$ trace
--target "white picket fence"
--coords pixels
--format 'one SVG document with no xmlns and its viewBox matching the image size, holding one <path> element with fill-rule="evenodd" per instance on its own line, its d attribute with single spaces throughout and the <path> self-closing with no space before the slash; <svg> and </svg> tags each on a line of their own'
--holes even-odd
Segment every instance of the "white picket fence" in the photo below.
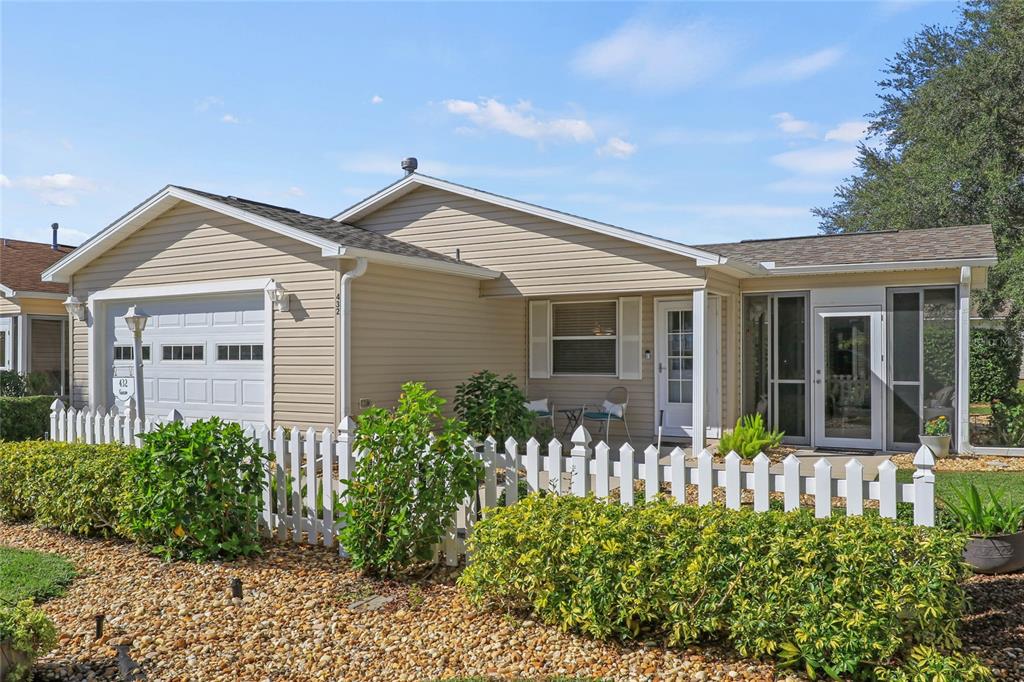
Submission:
<svg viewBox="0 0 1024 682">
<path fill-rule="evenodd" d="M 633 504 L 641 480 L 644 499 L 649 500 L 664 492 L 684 504 L 688 485 L 696 486 L 696 503 L 702 505 L 712 503 L 717 487 L 727 508 L 740 509 L 745 491 L 749 491 L 754 511 L 768 511 L 772 492 L 780 495 L 785 510 L 800 509 L 804 496 L 811 496 L 816 517 L 831 516 L 835 497 L 844 501 L 847 515 L 862 515 L 867 500 L 876 500 L 881 517 L 896 518 L 898 502 L 912 503 L 915 525 L 933 526 L 935 521 L 934 454 L 924 445 L 915 453 L 913 483 L 898 484 L 896 465 L 887 460 L 879 466 L 877 480 L 864 481 L 864 464 L 857 458 L 848 459 L 840 476 L 825 457 L 815 461 L 812 475 L 801 474 L 799 458 L 789 455 L 775 471 L 767 455 L 759 453 L 748 467 L 734 451 L 718 462 L 707 448 L 691 458 L 679 446 L 666 453 L 651 445 L 639 452 L 627 443 L 615 451 L 602 441 L 592 446 L 589 431 L 579 426 L 572 437 L 572 446 L 567 454 L 558 439 L 544 445 L 532 438 L 523 446 L 511 438 L 501 450 L 491 437 L 481 444 L 467 443 L 467 447 L 483 462 L 483 476 L 478 492 L 463 502 L 438 550 L 439 557 L 453 566 L 465 555 L 465 541 L 475 520 L 490 508 L 515 504 L 519 498 L 521 481 L 529 493 L 545 490 L 552 493 L 615 498 L 622 504 Z M 278 540 L 335 546 L 338 527 L 335 511 L 346 493 L 341 481 L 349 479 L 359 453 L 351 447 L 356 422 L 345 417 L 336 429 L 245 429 L 272 458 L 263 492 L 262 526 L 265 534 Z M 140 436 L 164 422 L 182 420 L 176 410 L 163 419 L 132 420 L 115 413 L 78 411 L 55 400 L 51 407 L 51 439 L 68 442 L 141 444 Z"/>
</svg>

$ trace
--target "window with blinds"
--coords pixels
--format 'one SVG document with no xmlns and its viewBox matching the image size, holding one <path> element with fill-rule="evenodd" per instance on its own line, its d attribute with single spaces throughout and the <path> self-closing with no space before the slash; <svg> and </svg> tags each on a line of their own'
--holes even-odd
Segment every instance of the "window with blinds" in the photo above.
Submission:
<svg viewBox="0 0 1024 682">
<path fill-rule="evenodd" d="M 617 301 L 602 302 L 554 303 L 551 307 L 552 373 L 557 374 L 617 375 Z"/>
</svg>

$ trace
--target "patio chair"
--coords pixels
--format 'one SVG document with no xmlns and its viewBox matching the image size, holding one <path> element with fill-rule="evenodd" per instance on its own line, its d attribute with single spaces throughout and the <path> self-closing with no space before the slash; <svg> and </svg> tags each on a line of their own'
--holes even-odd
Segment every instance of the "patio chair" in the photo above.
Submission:
<svg viewBox="0 0 1024 682">
<path fill-rule="evenodd" d="M 583 422 L 590 421 L 603 422 L 605 429 L 604 440 L 607 444 L 611 420 L 622 422 L 626 432 L 627 441 L 631 439 L 626 418 L 626 410 L 628 402 L 628 390 L 624 387 L 618 386 L 609 390 L 600 408 L 590 409 L 585 405 L 583 409 Z"/>
<path fill-rule="evenodd" d="M 528 410 L 532 413 L 537 420 L 548 420 L 551 425 L 552 433 L 554 433 L 555 423 L 554 417 L 555 411 L 554 405 L 550 403 L 549 399 L 545 397 L 536 399 L 528 400 L 525 405 Z"/>
</svg>

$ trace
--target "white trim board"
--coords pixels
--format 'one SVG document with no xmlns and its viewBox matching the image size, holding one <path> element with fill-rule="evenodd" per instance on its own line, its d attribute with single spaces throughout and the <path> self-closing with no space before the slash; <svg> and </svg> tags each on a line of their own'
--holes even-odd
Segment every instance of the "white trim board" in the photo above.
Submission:
<svg viewBox="0 0 1024 682">
<path fill-rule="evenodd" d="M 106 385 L 109 369 L 105 364 L 107 342 L 105 328 L 106 306 L 113 301 L 199 297 L 207 295 L 216 296 L 264 291 L 274 283 L 273 278 L 250 278 L 246 279 L 211 281 L 169 285 L 155 285 L 106 289 L 92 293 L 87 299 L 89 407 L 94 410 L 100 407 L 107 408 L 107 400 L 99 401 L 98 387 Z M 264 417 L 269 430 L 273 424 L 273 394 L 274 360 L 273 346 L 274 310 L 273 303 L 269 295 L 264 294 L 264 382 L 265 398 Z M 148 415 L 155 417 L 163 415 Z"/>
<path fill-rule="evenodd" d="M 435 188 L 554 221 L 622 239 L 631 242 L 694 259 L 698 266 L 724 265 L 728 259 L 718 254 L 649 235 L 554 210 L 417 173 L 412 173 L 333 217 L 335 221 L 344 222 L 356 221 L 422 186 Z"/>
<path fill-rule="evenodd" d="M 366 249 L 347 247 L 343 244 L 317 236 L 308 232 L 188 191 L 179 187 L 168 185 L 97 234 L 42 273 L 42 281 L 67 282 L 72 275 L 105 252 L 174 206 L 183 201 L 294 239 L 321 249 L 321 255 L 326 258 L 363 257 L 376 262 L 384 262 L 419 269 L 438 271 L 483 279 L 492 279 L 501 276 L 498 272 L 466 263 L 454 263 L 426 258 L 394 254 Z"/>
</svg>

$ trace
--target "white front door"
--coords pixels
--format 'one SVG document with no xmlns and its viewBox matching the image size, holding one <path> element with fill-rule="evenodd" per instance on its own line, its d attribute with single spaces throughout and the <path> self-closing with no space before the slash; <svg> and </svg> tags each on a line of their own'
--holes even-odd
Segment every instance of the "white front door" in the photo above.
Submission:
<svg viewBox="0 0 1024 682">
<path fill-rule="evenodd" d="M 814 308 L 814 381 L 813 388 L 814 416 L 813 445 L 823 447 L 878 449 L 882 447 L 883 398 L 884 390 L 882 306 L 831 306 Z"/>
<path fill-rule="evenodd" d="M 656 302 L 656 358 L 655 376 L 657 384 L 657 411 L 655 425 L 662 427 L 662 433 L 667 436 L 692 436 L 694 351 L 693 336 L 693 300 L 664 300 Z M 721 395 L 720 380 L 720 298 L 713 296 L 708 299 L 706 322 L 705 349 L 706 429 L 709 436 L 717 438 L 720 434 Z"/>
<path fill-rule="evenodd" d="M 14 340 L 12 318 L 8 317 L 0 317 L 0 370 L 10 370 L 14 368 Z"/>
</svg>

